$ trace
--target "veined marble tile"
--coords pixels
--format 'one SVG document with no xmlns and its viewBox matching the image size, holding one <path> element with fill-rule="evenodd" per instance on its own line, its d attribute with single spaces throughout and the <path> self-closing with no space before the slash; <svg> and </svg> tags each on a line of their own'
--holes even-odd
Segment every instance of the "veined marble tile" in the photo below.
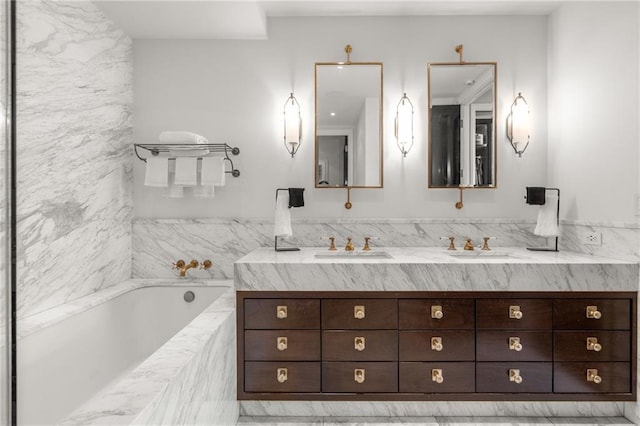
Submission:
<svg viewBox="0 0 640 426">
<path fill-rule="evenodd" d="M 621 417 L 623 409 L 621 403 L 613 402 L 509 402 L 480 402 L 444 401 L 404 402 L 374 401 L 370 402 L 352 401 L 240 401 L 240 416 L 300 416 L 323 417 L 350 417 L 355 415 L 370 417 L 415 417 L 419 416 L 432 417 L 485 417 L 489 416 L 512 417 L 535 417 L 539 418 L 552 417 Z"/>
<path fill-rule="evenodd" d="M 89 1 L 34 0 L 17 4 L 17 103 L 18 179 L 17 232 L 20 237 L 18 245 L 18 319 L 22 318 L 130 278 L 132 200 L 131 195 L 132 169 L 132 79 L 133 55 L 131 39 L 108 19 Z"/>
</svg>

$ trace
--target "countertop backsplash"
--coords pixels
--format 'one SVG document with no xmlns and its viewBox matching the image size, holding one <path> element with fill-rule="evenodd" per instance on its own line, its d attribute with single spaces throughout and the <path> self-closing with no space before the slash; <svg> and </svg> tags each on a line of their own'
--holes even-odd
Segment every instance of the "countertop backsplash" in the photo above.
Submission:
<svg viewBox="0 0 640 426">
<path fill-rule="evenodd" d="M 274 247 L 273 219 L 237 220 L 227 219 L 136 219 L 133 223 L 133 278 L 175 278 L 179 273 L 171 267 L 178 259 L 203 261 L 209 259 L 214 264 L 209 270 L 193 269 L 186 271 L 189 278 L 233 279 L 233 263 L 246 254 L 260 247 Z M 546 239 L 534 235 L 535 221 L 526 219 L 335 219 L 301 219 L 292 221 L 293 237 L 283 240 L 279 239 L 279 247 L 329 247 L 328 237 L 333 236 L 338 249 L 343 249 L 348 237 L 352 237 L 357 250 L 363 246 L 365 236 L 374 237 L 369 244 L 373 247 L 426 247 L 441 246 L 445 249 L 450 241 L 439 238 L 455 236 L 457 248 L 462 248 L 468 236 L 476 246 L 481 245 L 483 236 L 497 237 L 489 242 L 491 247 L 552 247 L 553 238 Z M 636 261 L 640 259 L 640 227 L 635 224 L 597 223 L 563 221 L 561 225 L 560 250 L 597 255 L 623 260 Z M 602 233 L 602 245 L 582 245 L 583 235 L 590 232 Z"/>
</svg>

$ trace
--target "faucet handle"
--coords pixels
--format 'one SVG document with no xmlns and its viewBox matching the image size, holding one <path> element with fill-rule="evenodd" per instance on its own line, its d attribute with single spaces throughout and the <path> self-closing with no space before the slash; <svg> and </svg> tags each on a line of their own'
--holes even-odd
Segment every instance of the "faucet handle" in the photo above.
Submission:
<svg viewBox="0 0 640 426">
<path fill-rule="evenodd" d="M 335 245 L 335 237 L 332 236 L 327 238 L 330 240 L 330 245 L 329 250 L 332 251 L 336 251 L 337 249 Z"/>
<path fill-rule="evenodd" d="M 180 269 L 184 267 L 186 265 L 184 260 L 180 259 L 181 260 L 178 260 L 172 264 L 172 269 Z"/>
<path fill-rule="evenodd" d="M 455 238 L 454 236 L 451 236 L 447 237 L 440 237 L 440 241 L 441 240 L 449 239 L 450 242 L 447 250 L 456 250 L 454 240 L 455 242 Z"/>
<path fill-rule="evenodd" d="M 493 239 L 497 239 L 497 237 L 483 237 L 483 240 L 484 242 L 482 247 L 481 250 L 491 250 L 488 245 L 488 241 Z"/>
<path fill-rule="evenodd" d="M 212 266 L 212 262 L 211 261 L 207 259 L 208 260 L 204 260 L 201 264 L 200 269 L 208 270 Z"/>
<path fill-rule="evenodd" d="M 380 237 L 375 237 L 365 236 L 364 239 L 365 243 L 362 249 L 363 251 L 367 251 L 371 250 L 370 246 L 369 244 L 370 240 L 378 240 L 379 238 Z"/>
</svg>

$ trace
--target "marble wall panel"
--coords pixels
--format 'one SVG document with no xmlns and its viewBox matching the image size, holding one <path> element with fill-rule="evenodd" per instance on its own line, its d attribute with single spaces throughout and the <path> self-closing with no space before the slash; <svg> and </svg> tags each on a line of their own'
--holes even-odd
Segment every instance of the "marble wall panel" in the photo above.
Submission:
<svg viewBox="0 0 640 426">
<path fill-rule="evenodd" d="M 131 197 L 132 167 L 132 84 L 133 52 L 131 39 L 108 19 L 89 1 L 35 0 L 17 3 L 17 154 L 18 318 L 30 315 L 117 283 L 130 277 L 132 204 Z"/>
</svg>

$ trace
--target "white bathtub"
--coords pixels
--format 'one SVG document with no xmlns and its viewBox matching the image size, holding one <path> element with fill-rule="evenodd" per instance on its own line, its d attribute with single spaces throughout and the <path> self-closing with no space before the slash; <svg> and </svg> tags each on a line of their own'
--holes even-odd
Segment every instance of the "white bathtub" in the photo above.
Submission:
<svg viewBox="0 0 640 426">
<path fill-rule="evenodd" d="M 132 280 L 122 284 L 125 292 L 120 295 L 117 288 L 107 290 L 107 301 L 102 291 L 73 302 L 73 308 L 58 308 L 59 312 L 71 312 L 71 316 L 46 313 L 43 317 L 55 318 L 53 324 L 31 327 L 36 330 L 18 340 L 17 352 L 18 364 L 17 406 L 18 423 L 23 424 L 56 424 L 102 390 L 115 384 L 155 352 L 228 290 L 231 283 L 227 281 L 201 283 L 177 282 L 164 286 L 149 286 L 149 280 Z M 184 301 L 185 292 L 191 292 L 195 297 L 191 303 Z M 130 286 L 143 287 L 127 291 Z"/>
</svg>

